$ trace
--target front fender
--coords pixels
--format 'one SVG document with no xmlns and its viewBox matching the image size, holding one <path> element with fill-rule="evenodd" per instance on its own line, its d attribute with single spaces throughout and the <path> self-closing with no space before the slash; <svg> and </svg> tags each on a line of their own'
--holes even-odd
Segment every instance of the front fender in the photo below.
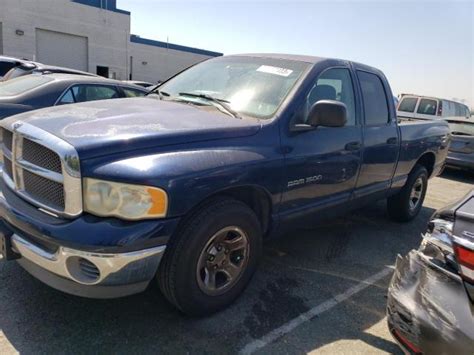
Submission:
<svg viewBox="0 0 474 355">
<path fill-rule="evenodd" d="M 282 187 L 284 158 L 279 152 L 278 138 L 275 142 L 268 142 L 259 146 L 254 145 L 198 148 L 164 152 L 128 158 L 100 165 L 93 168 L 85 175 L 99 179 L 155 186 L 165 189 L 168 193 L 169 201 L 168 217 L 178 217 L 184 215 L 194 207 L 208 197 L 228 188 L 246 186 L 255 186 L 267 192 L 271 199 L 273 205 L 278 204 Z"/>
</svg>

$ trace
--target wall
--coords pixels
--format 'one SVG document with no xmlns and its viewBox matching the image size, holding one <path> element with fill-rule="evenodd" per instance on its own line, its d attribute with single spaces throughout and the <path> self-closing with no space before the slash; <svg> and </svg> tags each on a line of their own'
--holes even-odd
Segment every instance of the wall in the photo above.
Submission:
<svg viewBox="0 0 474 355">
<path fill-rule="evenodd" d="M 219 53 L 141 38 L 130 34 L 130 12 L 116 8 L 116 0 L 0 0 L 0 22 L 3 34 L 0 38 L 0 46 L 3 38 L 3 54 L 33 60 L 37 60 L 36 35 L 38 29 L 85 37 L 87 38 L 87 64 L 89 72 L 96 73 L 96 66 L 108 66 L 110 76 L 123 80 L 128 79 L 131 70 L 133 80 L 159 81 L 165 79 L 179 71 L 191 65 L 211 57 L 223 54 Z M 21 30 L 24 34 L 20 36 L 16 34 L 16 30 Z M 129 62 L 132 56 L 133 64 Z"/>
<path fill-rule="evenodd" d="M 130 55 L 133 57 L 132 62 L 132 68 L 131 72 L 133 80 L 140 80 L 153 82 L 162 81 L 182 70 L 194 64 L 202 61 L 223 54 L 203 50 L 155 41 L 140 38 L 132 35 L 130 46 Z M 172 49 L 174 48 L 179 48 L 182 50 Z"/>
<path fill-rule="evenodd" d="M 110 73 L 116 73 L 117 78 L 126 79 L 128 75 L 128 49 L 130 33 L 130 15 L 126 12 L 111 11 L 81 4 L 66 0 L 0 0 L 0 21 L 3 25 L 3 52 L 7 55 L 34 60 L 36 59 L 36 41 L 35 34 L 37 28 L 81 36 L 88 37 L 88 59 L 89 71 L 95 73 L 97 65 L 108 66 Z M 21 36 L 15 34 L 15 30 L 22 30 L 25 34 Z"/>
</svg>

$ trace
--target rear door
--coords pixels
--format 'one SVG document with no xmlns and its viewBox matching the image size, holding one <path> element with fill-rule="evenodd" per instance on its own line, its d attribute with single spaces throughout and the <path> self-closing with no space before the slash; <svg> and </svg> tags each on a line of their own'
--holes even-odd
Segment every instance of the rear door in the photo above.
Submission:
<svg viewBox="0 0 474 355">
<path fill-rule="evenodd" d="M 398 160 L 400 140 L 399 133 L 391 91 L 387 83 L 379 73 L 369 71 L 365 70 L 357 70 L 357 76 L 359 81 L 362 97 L 365 124 L 363 128 L 364 146 L 362 157 L 362 163 L 356 191 L 354 197 L 359 198 L 366 196 L 377 194 L 383 195 L 391 185 L 391 181 Z"/>
<path fill-rule="evenodd" d="M 438 106 L 438 100 L 430 98 L 421 98 L 417 107 L 416 110 L 415 118 L 420 119 L 432 120 L 437 118 Z"/>
</svg>

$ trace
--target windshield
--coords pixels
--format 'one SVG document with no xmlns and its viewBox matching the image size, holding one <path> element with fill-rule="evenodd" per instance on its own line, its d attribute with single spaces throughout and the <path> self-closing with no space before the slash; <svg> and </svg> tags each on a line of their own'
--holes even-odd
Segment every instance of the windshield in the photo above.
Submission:
<svg viewBox="0 0 474 355">
<path fill-rule="evenodd" d="M 0 82 L 0 97 L 5 96 L 15 96 L 38 87 L 54 79 L 43 76 L 33 75 L 28 75 L 17 78 L 9 80 L 4 82 Z"/>
<path fill-rule="evenodd" d="M 230 109 L 238 113 L 259 118 L 268 118 L 273 116 L 291 89 L 310 64 L 303 62 L 277 59 L 237 56 L 221 57 L 206 61 L 187 70 L 173 78 L 158 88 L 163 94 L 163 99 L 196 100 L 206 104 L 204 97 L 199 98 L 197 95 L 209 96 L 227 104 Z M 196 96 L 182 95 L 184 93 L 197 94 Z"/>
<path fill-rule="evenodd" d="M 450 130 L 453 135 L 465 135 L 474 136 L 474 122 L 462 122 L 454 120 L 448 120 L 448 125 L 449 123 Z"/>
</svg>

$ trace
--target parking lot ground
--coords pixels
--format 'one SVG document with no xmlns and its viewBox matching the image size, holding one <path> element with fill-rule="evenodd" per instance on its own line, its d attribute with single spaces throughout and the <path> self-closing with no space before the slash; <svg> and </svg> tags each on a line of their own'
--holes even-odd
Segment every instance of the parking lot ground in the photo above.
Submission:
<svg viewBox="0 0 474 355">
<path fill-rule="evenodd" d="M 228 310 L 204 319 L 191 319 L 182 315 L 167 304 L 155 286 L 143 294 L 116 300 L 90 300 L 66 295 L 45 286 L 31 277 L 15 263 L 0 263 L 0 354 L 21 353 L 186 353 L 260 353 L 264 354 L 341 353 L 401 353 L 386 328 L 385 310 L 386 294 L 393 264 L 398 253 L 404 254 L 418 246 L 427 222 L 434 210 L 459 198 L 474 187 L 474 175 L 465 172 L 448 170 L 440 177 L 431 180 L 424 206 L 419 217 L 410 223 L 398 224 L 388 219 L 383 201 L 346 216 L 331 220 L 319 225 L 295 230 L 283 238 L 267 243 L 260 268 L 246 292 Z"/>
</svg>

